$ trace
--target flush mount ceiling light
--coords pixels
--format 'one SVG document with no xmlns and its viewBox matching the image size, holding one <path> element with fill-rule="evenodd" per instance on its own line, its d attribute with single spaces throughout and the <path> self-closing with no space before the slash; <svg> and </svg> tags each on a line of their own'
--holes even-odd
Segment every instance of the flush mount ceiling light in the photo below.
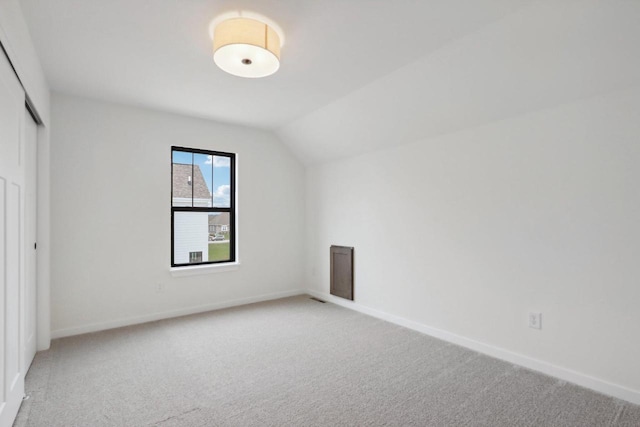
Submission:
<svg viewBox="0 0 640 427">
<path fill-rule="evenodd" d="M 281 42 L 279 34 L 269 25 L 254 19 L 239 17 L 225 20 L 217 24 L 213 31 L 213 39 L 214 61 L 221 69 L 233 75 L 250 78 L 256 78 L 268 76 L 276 72 L 280 64 L 280 54 Z"/>
</svg>

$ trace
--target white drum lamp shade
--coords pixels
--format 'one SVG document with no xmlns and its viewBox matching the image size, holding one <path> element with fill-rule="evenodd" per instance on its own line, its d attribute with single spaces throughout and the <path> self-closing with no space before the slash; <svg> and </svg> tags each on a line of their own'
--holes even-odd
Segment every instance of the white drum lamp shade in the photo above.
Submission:
<svg viewBox="0 0 640 427">
<path fill-rule="evenodd" d="M 223 70 L 233 75 L 250 78 L 264 77 L 273 74 L 278 70 L 280 63 L 280 38 L 277 32 L 266 24 L 253 19 L 243 18 L 232 18 L 218 24 L 214 29 L 213 38 L 214 62 Z"/>
</svg>

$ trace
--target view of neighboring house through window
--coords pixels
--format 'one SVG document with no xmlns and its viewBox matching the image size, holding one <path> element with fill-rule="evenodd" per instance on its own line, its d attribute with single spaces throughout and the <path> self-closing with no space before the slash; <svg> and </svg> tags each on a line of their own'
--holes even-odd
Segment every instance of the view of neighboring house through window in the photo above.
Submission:
<svg viewBox="0 0 640 427">
<path fill-rule="evenodd" d="M 172 266 L 180 266 L 229 262 L 235 262 L 235 154 L 179 147 L 172 147 L 172 203 L 171 207 L 172 235 Z"/>
</svg>

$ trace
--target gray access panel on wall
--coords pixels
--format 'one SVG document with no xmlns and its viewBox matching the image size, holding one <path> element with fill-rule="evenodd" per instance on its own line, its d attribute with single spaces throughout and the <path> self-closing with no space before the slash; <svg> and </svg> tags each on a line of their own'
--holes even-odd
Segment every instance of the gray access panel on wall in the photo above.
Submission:
<svg viewBox="0 0 640 427">
<path fill-rule="evenodd" d="M 331 268 L 330 279 L 330 294 L 350 300 L 354 299 L 354 291 L 353 247 L 339 246 L 330 246 L 330 264 Z"/>
</svg>

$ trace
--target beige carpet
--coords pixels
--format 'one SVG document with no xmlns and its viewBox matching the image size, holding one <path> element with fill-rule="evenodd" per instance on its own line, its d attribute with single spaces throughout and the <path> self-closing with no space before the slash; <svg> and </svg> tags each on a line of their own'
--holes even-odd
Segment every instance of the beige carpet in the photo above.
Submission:
<svg viewBox="0 0 640 427">
<path fill-rule="evenodd" d="M 323 304 L 304 297 L 296 297 L 92 334 L 56 340 L 49 351 L 38 354 L 27 377 L 26 389 L 30 398 L 24 402 L 15 426 L 395 426 L 640 426 L 640 407 L 608 397 L 328 303 Z"/>
</svg>

